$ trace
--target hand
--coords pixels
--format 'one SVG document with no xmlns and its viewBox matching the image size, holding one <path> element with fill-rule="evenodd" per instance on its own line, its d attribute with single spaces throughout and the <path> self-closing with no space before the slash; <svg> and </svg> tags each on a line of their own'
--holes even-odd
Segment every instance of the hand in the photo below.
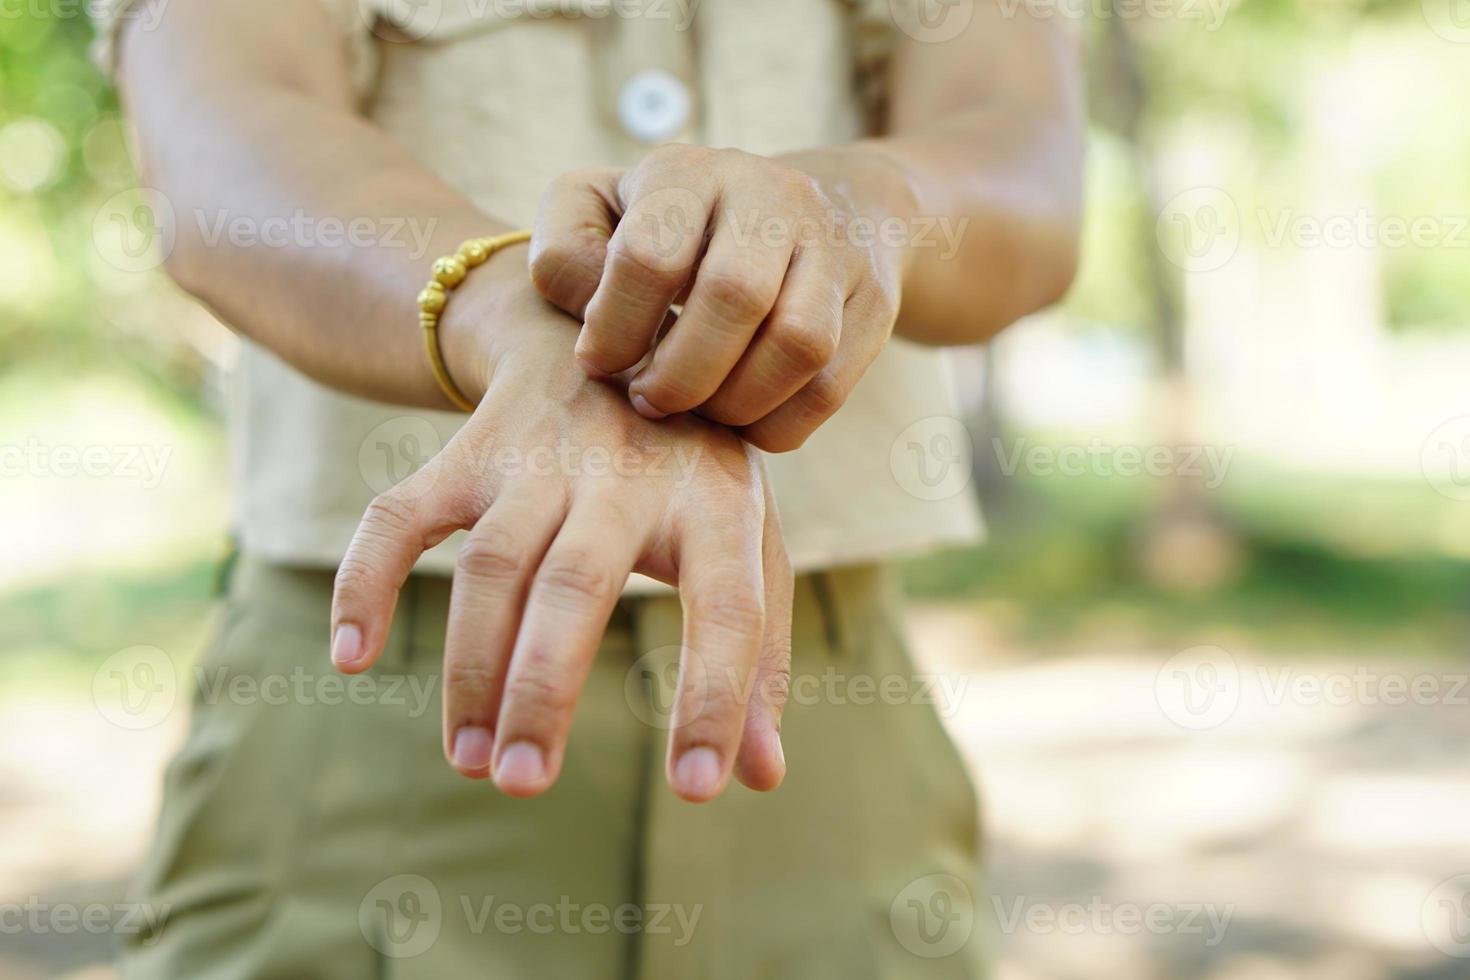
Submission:
<svg viewBox="0 0 1470 980">
<path fill-rule="evenodd" d="M 487 778 L 511 796 L 534 796 L 551 788 L 561 768 L 573 711 L 621 588 L 633 570 L 678 587 L 684 611 L 683 656 L 668 761 L 668 780 L 679 795 L 698 802 L 719 795 L 731 773 L 758 791 L 776 787 L 785 773 L 778 728 L 789 676 L 792 577 L 759 455 L 728 430 L 691 416 L 656 424 L 631 412 L 622 392 L 577 370 L 571 353 L 576 324 L 532 292 L 520 265 L 521 288 L 484 303 L 458 289 L 447 316 L 476 317 L 475 330 L 492 337 L 486 370 L 466 391 L 484 394 L 477 410 L 437 457 L 407 481 L 377 498 L 367 510 L 337 574 L 332 617 L 334 662 L 349 674 L 366 670 L 381 655 L 398 592 L 419 556 L 459 528 L 469 528 L 453 580 L 444 659 L 444 751 L 456 769 L 471 778 Z M 474 331 L 446 320 L 445 329 L 463 336 Z"/>
<path fill-rule="evenodd" d="M 614 375 L 639 365 L 654 345 L 674 303 L 683 303 L 682 312 L 628 388 L 635 408 L 649 419 L 689 411 L 736 428 L 759 448 L 774 452 L 794 450 L 839 409 L 891 334 L 899 304 L 902 252 L 876 230 L 888 210 L 878 205 L 879 193 L 901 197 L 907 186 L 891 165 L 856 151 L 828 151 L 783 162 L 733 151 L 672 144 L 658 149 L 630 171 L 598 170 L 571 173 L 554 181 L 541 203 L 532 244 L 531 276 L 544 297 L 585 323 L 575 350 L 579 361 L 594 376 Z"/>
</svg>

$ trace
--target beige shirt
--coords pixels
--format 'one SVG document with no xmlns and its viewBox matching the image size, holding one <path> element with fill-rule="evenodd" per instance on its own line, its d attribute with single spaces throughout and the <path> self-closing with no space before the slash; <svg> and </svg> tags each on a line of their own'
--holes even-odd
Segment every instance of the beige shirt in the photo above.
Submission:
<svg viewBox="0 0 1470 980">
<path fill-rule="evenodd" d="M 557 174 L 592 165 L 631 165 L 659 142 L 678 141 L 733 148 L 766 155 L 849 141 L 863 134 L 865 84 L 894 32 L 886 0 L 324 0 L 347 48 L 363 112 L 485 211 L 517 226 L 531 223 L 544 185 Z M 238 368 L 231 416 L 237 531 L 244 550 L 263 560 L 335 567 L 371 497 L 407 474 L 448 440 L 462 417 L 363 401 L 323 388 L 247 340 Z M 981 528 L 976 504 L 962 483 L 950 493 L 921 478 L 928 431 L 958 414 L 945 354 L 895 339 L 871 368 L 843 409 L 796 452 L 767 458 L 789 550 L 798 571 L 864 562 L 976 540 Z M 457 535 L 424 557 L 420 570 L 448 571 L 458 546 Z M 110 29 L 100 28 L 99 58 L 110 63 Z"/>
</svg>

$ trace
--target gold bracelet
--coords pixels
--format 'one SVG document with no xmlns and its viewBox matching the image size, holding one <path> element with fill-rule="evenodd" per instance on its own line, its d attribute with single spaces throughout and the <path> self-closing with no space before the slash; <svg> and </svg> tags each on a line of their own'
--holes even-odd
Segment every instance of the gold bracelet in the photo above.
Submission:
<svg viewBox="0 0 1470 980">
<path fill-rule="evenodd" d="M 471 414 L 476 408 L 465 396 L 453 380 L 444 361 L 438 338 L 439 319 L 447 305 L 449 292 L 462 283 L 469 271 L 483 264 L 494 254 L 504 248 L 531 240 L 532 232 L 528 229 L 487 238 L 472 239 L 463 243 L 455 254 L 439 258 L 433 263 L 432 278 L 417 299 L 428 358 L 436 380 L 444 394 L 460 410 Z"/>
</svg>

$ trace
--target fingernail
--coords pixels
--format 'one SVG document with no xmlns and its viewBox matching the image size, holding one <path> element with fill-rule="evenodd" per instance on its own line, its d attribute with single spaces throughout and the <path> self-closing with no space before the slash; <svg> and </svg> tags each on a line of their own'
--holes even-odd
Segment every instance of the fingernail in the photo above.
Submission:
<svg viewBox="0 0 1470 980">
<path fill-rule="evenodd" d="M 458 730 L 454 739 L 452 760 L 456 768 L 465 773 L 488 774 L 493 747 L 493 738 L 490 732 L 479 726 L 466 726 Z"/>
<path fill-rule="evenodd" d="M 343 668 L 354 666 L 362 659 L 364 654 L 361 630 L 355 624 L 343 623 L 338 626 L 334 634 L 331 652 L 331 658 L 334 665 Z"/>
<path fill-rule="evenodd" d="M 637 413 L 646 418 L 653 420 L 661 420 L 667 417 L 667 414 L 659 411 L 650 404 L 642 394 L 631 394 L 631 402 Z"/>
<path fill-rule="evenodd" d="M 495 774 L 495 783 L 503 790 L 510 791 L 538 789 L 547 776 L 544 755 L 539 747 L 529 742 L 516 742 L 509 745 L 501 755 Z"/>
<path fill-rule="evenodd" d="M 783 743 L 778 734 L 776 742 L 776 752 L 780 767 L 783 773 L 787 770 L 787 766 Z"/>
<path fill-rule="evenodd" d="M 719 790 L 721 778 L 720 759 L 713 749 L 705 747 L 698 747 L 685 752 L 678 761 L 674 771 L 675 790 L 684 797 L 699 800 L 711 799 Z"/>
</svg>

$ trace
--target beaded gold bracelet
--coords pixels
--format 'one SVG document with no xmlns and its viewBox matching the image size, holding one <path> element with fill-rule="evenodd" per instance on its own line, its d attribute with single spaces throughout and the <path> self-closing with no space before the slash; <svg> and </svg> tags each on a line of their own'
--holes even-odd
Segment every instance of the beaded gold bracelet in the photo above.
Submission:
<svg viewBox="0 0 1470 980">
<path fill-rule="evenodd" d="M 444 361 L 438 338 L 438 327 L 441 316 L 447 305 L 449 293 L 464 281 L 469 271 L 483 264 L 495 253 L 507 247 L 529 241 L 533 233 L 528 229 L 486 238 L 471 239 L 463 243 L 455 254 L 441 257 L 433 263 L 432 278 L 418 297 L 419 318 L 431 367 L 441 390 L 456 407 L 465 412 L 473 412 L 477 406 L 468 400 L 453 380 Z"/>
</svg>

